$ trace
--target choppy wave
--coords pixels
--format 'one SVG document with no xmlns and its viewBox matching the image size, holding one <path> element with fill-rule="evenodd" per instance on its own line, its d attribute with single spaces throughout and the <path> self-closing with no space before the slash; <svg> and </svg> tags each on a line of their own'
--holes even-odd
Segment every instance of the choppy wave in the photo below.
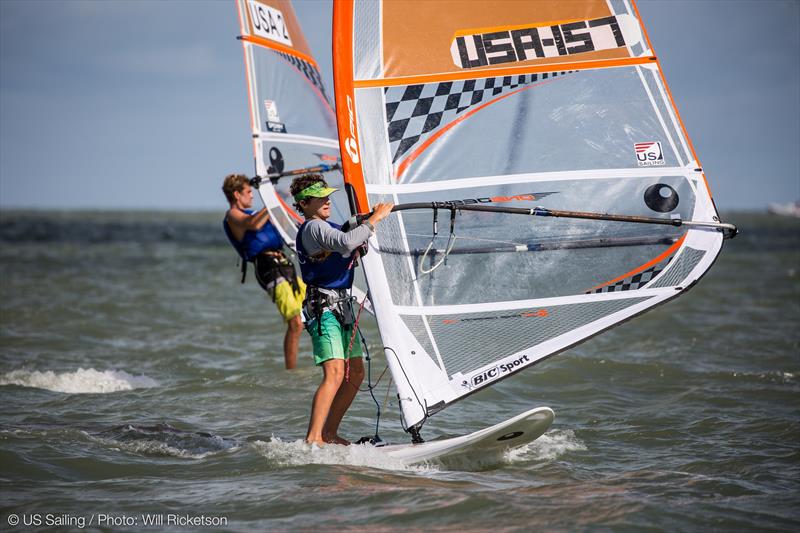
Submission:
<svg viewBox="0 0 800 533">
<path fill-rule="evenodd" d="M 93 440 L 113 448 L 140 455 L 200 459 L 222 452 L 233 451 L 239 448 L 239 443 L 235 440 L 204 432 L 196 432 L 179 430 L 167 424 L 159 424 L 152 426 L 141 426 L 126 424 L 89 437 Z"/>
<path fill-rule="evenodd" d="M 135 389 L 157 387 L 158 383 L 146 375 L 134 376 L 124 371 L 116 370 L 99 371 L 92 368 L 87 369 L 79 368 L 76 372 L 67 372 L 16 370 L 0 375 L 0 385 L 16 385 L 72 394 L 83 394 L 110 393 Z"/>
<path fill-rule="evenodd" d="M 508 450 L 503 458 L 509 463 L 534 460 L 553 460 L 571 451 L 582 451 L 587 449 L 585 444 L 575 436 L 573 430 L 557 430 L 548 432 L 532 442 L 519 447 Z"/>
<path fill-rule="evenodd" d="M 279 466 L 293 466 L 313 464 L 336 464 L 358 466 L 389 470 L 420 472 L 430 472 L 438 470 L 434 465 L 409 465 L 397 459 L 391 457 L 378 448 L 368 445 L 329 445 L 321 446 L 308 444 L 301 440 L 291 441 L 284 441 L 274 435 L 269 442 L 254 441 L 253 446 L 257 452 L 267 458 L 267 460 Z"/>
</svg>

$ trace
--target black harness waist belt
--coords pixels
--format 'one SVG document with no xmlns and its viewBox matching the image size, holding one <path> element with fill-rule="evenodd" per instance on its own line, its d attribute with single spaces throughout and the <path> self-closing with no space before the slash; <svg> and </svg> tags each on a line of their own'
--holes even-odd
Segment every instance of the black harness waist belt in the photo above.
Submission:
<svg viewBox="0 0 800 533">
<path fill-rule="evenodd" d="M 263 289 L 271 294 L 274 302 L 275 299 L 275 287 L 284 281 L 288 281 L 292 285 L 294 292 L 299 293 L 300 290 L 294 265 L 283 253 L 279 252 L 263 253 L 258 255 L 254 261 L 256 278 L 259 284 Z"/>
<path fill-rule="evenodd" d="M 303 307 L 307 325 L 316 319 L 319 334 L 322 334 L 322 316 L 325 311 L 330 311 L 336 318 L 342 326 L 347 328 L 352 326 L 355 320 L 352 305 L 354 297 L 350 296 L 347 289 L 331 289 L 313 286 L 307 286 L 306 297 Z"/>
</svg>

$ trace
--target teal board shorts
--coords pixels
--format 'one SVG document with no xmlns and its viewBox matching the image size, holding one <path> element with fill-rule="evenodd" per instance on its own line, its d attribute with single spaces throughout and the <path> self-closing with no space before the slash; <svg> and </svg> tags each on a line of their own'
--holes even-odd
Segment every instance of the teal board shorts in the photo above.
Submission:
<svg viewBox="0 0 800 533">
<path fill-rule="evenodd" d="M 357 332 L 349 354 L 348 349 L 353 332 L 352 325 L 346 327 L 342 326 L 331 311 L 325 311 L 321 318 L 321 333 L 316 319 L 307 324 L 307 329 L 311 337 L 314 357 L 317 366 L 331 359 L 348 359 L 359 358 L 363 356 L 360 340 Z"/>
</svg>

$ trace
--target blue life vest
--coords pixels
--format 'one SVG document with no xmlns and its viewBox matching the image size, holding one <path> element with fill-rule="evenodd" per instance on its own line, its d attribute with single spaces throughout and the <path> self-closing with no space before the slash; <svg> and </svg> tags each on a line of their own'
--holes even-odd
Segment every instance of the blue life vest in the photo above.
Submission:
<svg viewBox="0 0 800 533">
<path fill-rule="evenodd" d="M 297 234 L 296 245 L 303 281 L 310 286 L 331 289 L 348 289 L 352 286 L 354 277 L 353 258 L 343 256 L 337 252 L 332 252 L 322 260 L 314 260 L 307 254 L 302 242 L 302 235 L 309 221 L 307 220 L 301 226 Z M 332 228 L 341 229 L 340 225 L 326 221 Z"/>
<path fill-rule="evenodd" d="M 252 262 L 261 253 L 265 251 L 274 251 L 281 250 L 283 245 L 283 241 L 277 229 L 276 229 L 269 220 L 259 231 L 247 230 L 241 241 L 235 240 L 226 218 L 223 221 L 223 228 L 230 242 L 244 260 Z M 253 215 L 253 210 L 242 210 L 249 215 Z"/>
</svg>

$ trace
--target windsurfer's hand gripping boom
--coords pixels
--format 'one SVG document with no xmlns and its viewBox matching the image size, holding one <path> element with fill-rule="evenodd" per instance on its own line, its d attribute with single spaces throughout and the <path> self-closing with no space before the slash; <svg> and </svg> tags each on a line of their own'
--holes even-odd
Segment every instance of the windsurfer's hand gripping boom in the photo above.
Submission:
<svg viewBox="0 0 800 533">
<path fill-rule="evenodd" d="M 395 206 L 391 203 L 379 203 L 374 206 L 372 211 L 365 220 L 364 222 L 367 223 L 374 228 L 374 226 L 382 220 L 389 216 Z"/>
</svg>

